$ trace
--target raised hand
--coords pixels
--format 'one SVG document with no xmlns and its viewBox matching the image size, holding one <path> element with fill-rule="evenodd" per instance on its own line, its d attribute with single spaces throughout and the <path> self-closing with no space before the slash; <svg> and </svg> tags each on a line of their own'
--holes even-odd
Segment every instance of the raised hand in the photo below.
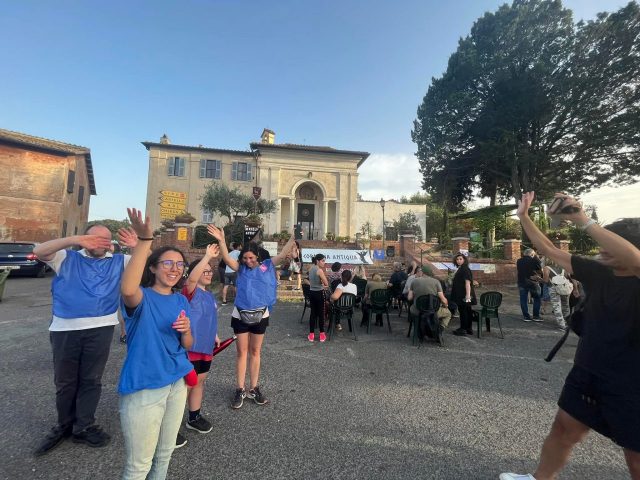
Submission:
<svg viewBox="0 0 640 480">
<path fill-rule="evenodd" d="M 182 334 L 190 331 L 190 321 L 188 316 L 187 318 L 185 311 L 181 309 L 180 315 L 172 325 L 172 328 Z"/>
<path fill-rule="evenodd" d="M 112 245 L 111 240 L 101 236 L 95 235 L 83 235 L 79 237 L 78 244 L 86 250 L 99 250 L 103 249 L 110 252 Z"/>
<path fill-rule="evenodd" d="M 132 228 L 120 228 L 117 233 L 118 241 L 121 246 L 127 247 L 131 249 L 135 248 L 138 242 L 138 238 L 135 232 Z"/>
<path fill-rule="evenodd" d="M 518 203 L 518 208 L 516 213 L 519 218 L 528 216 L 528 211 L 532 204 L 535 197 L 535 193 L 533 192 L 527 192 L 522 194 L 522 199 Z"/>
<path fill-rule="evenodd" d="M 207 227 L 207 229 L 208 233 L 221 243 L 225 243 L 225 237 L 224 230 L 217 227 L 211 224 L 210 223 Z"/>
<path fill-rule="evenodd" d="M 131 223 L 131 228 L 138 237 L 149 238 L 153 235 L 149 216 L 144 217 L 144 221 L 143 218 L 142 211 L 138 210 L 134 208 L 127 208 L 128 217 Z"/>
<path fill-rule="evenodd" d="M 210 258 L 214 258 L 218 256 L 220 251 L 218 245 L 216 244 L 211 244 L 206 247 L 205 257 L 206 256 Z"/>
<path fill-rule="evenodd" d="M 584 211 L 581 202 L 565 193 L 555 193 L 554 200 L 558 198 L 562 199 L 562 202 L 558 202 L 553 211 L 549 210 L 548 214 L 563 220 L 567 220 L 577 224 L 581 224 L 587 222 L 589 219 Z M 560 210 L 564 210 L 568 207 L 574 207 L 568 210 L 575 210 L 568 213 L 561 213 Z"/>
</svg>

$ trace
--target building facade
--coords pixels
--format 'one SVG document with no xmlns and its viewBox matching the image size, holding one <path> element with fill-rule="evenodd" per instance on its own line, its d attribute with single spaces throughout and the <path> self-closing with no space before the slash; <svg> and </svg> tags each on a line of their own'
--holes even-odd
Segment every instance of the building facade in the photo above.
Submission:
<svg viewBox="0 0 640 480">
<path fill-rule="evenodd" d="M 96 195 L 96 191 L 90 152 L 88 148 L 33 136 L 7 130 L 0 129 L 0 169 L 3 173 L 0 177 L 0 241 L 34 241 L 39 242 L 83 232 L 87 222 L 91 195 Z"/>
<path fill-rule="evenodd" d="M 172 144 L 165 134 L 158 142 L 141 142 L 149 152 L 149 172 L 146 211 L 152 220 L 154 228 L 158 228 L 164 219 L 173 219 L 176 215 L 186 211 L 197 218 L 198 223 L 222 223 L 227 222 L 201 209 L 201 198 L 210 182 L 222 182 L 232 188 L 236 187 L 250 195 L 255 187 L 260 187 L 262 198 L 276 201 L 277 209 L 275 213 L 264 216 L 264 230 L 267 235 L 291 229 L 293 225 L 300 224 L 305 238 L 324 240 L 329 235 L 354 238 L 363 223 L 369 221 L 374 227 L 373 233 L 382 233 L 382 211 L 377 202 L 358 201 L 358 170 L 369 156 L 368 152 L 341 150 L 330 147 L 275 143 L 275 132 L 265 128 L 259 142 L 251 142 L 249 150 L 230 150 Z M 389 202 L 386 220 L 390 222 L 402 212 L 411 210 L 424 222 L 424 206 Z"/>
</svg>

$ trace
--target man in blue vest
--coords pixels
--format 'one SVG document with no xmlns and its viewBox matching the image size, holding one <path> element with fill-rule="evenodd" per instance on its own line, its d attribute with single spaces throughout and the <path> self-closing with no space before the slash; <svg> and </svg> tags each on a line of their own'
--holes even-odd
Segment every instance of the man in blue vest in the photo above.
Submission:
<svg viewBox="0 0 640 480">
<path fill-rule="evenodd" d="M 57 274 L 52 283 L 53 315 L 49 329 L 53 356 L 54 376 L 58 422 L 35 451 L 35 455 L 45 454 L 70 436 L 75 443 L 83 443 L 92 447 L 103 447 L 109 443 L 111 437 L 95 423 L 95 414 L 101 392 L 101 380 L 108 357 L 114 330 L 114 326 L 118 324 L 117 312 L 120 299 L 119 287 L 122 274 L 129 257 L 121 254 L 112 254 L 111 233 L 104 225 L 93 225 L 83 234 L 49 241 L 39 245 L 33 250 L 39 259 L 47 263 Z M 135 245 L 136 237 L 125 232 L 125 243 L 129 246 Z M 68 249 L 74 246 L 83 247 L 78 251 Z"/>
</svg>

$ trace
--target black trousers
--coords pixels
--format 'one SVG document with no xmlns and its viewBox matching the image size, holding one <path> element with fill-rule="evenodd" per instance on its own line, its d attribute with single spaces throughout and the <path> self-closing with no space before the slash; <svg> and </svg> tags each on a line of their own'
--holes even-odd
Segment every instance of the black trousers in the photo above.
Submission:
<svg viewBox="0 0 640 480">
<path fill-rule="evenodd" d="M 310 305 L 309 330 L 312 334 L 315 330 L 316 320 L 318 323 L 320 332 L 324 332 L 325 314 L 325 308 L 324 291 L 309 291 Z"/>
<path fill-rule="evenodd" d="M 467 331 L 471 331 L 473 322 L 472 317 L 472 308 L 470 303 L 460 302 L 458 306 L 460 317 L 460 328 L 461 328 Z"/>
<path fill-rule="evenodd" d="M 101 393 L 101 380 L 109 354 L 115 326 L 108 326 L 90 329 L 69 331 L 50 331 L 50 339 L 52 347 L 54 371 L 54 380 L 56 388 L 56 404 L 58 416 L 58 424 L 65 427 L 73 425 L 73 432 L 77 433 L 94 424 L 95 420 L 95 414 Z"/>
<path fill-rule="evenodd" d="M 365 325 L 368 324 L 370 317 L 370 311 L 371 307 L 370 304 L 364 303 L 362 303 L 362 320 L 361 325 Z M 383 324 L 383 319 L 382 314 L 376 314 L 376 324 Z"/>
</svg>

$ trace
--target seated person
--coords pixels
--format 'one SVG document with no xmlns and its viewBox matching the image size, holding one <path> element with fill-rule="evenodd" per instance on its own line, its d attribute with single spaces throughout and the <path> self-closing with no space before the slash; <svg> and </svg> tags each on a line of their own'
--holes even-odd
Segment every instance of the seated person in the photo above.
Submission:
<svg viewBox="0 0 640 480">
<path fill-rule="evenodd" d="M 371 304 L 370 299 L 372 292 L 376 290 L 387 290 L 387 283 L 383 281 L 380 275 L 376 273 L 373 275 L 372 279 L 367 282 L 363 299 L 362 310 L 363 315 L 362 318 L 361 326 L 365 326 L 368 324 L 370 315 L 370 308 Z M 376 314 L 376 326 L 383 326 L 383 321 L 382 314 Z"/>
<path fill-rule="evenodd" d="M 436 315 L 439 321 L 440 330 L 444 331 L 448 325 L 451 318 L 451 313 L 448 308 L 448 301 L 444 294 L 440 281 L 434 278 L 431 269 L 424 265 L 416 274 L 415 278 L 412 283 L 408 295 L 409 300 L 414 300 L 410 308 L 410 314 L 416 319 L 420 313 L 415 304 L 415 299 L 423 295 L 433 295 L 438 297 L 441 301 L 441 305 Z M 438 335 L 439 332 L 432 332 L 433 334 Z"/>
<path fill-rule="evenodd" d="M 408 293 L 410 289 L 411 285 L 415 278 L 416 272 L 421 268 L 414 260 L 411 265 L 407 270 L 408 278 L 404 283 L 404 287 L 402 293 L 402 300 L 408 302 Z"/>
<path fill-rule="evenodd" d="M 357 288 L 355 284 L 351 282 L 352 274 L 350 270 L 343 270 L 341 276 L 341 280 L 336 287 L 333 293 L 331 294 L 330 299 L 332 303 L 337 301 L 341 297 L 343 293 L 347 293 L 357 295 Z M 339 332 L 342 328 L 339 317 L 336 321 L 336 328 Z"/>
<path fill-rule="evenodd" d="M 331 293 L 333 292 L 340 281 L 341 277 L 340 271 L 343 265 L 339 262 L 334 262 L 331 266 L 331 271 L 326 274 L 327 280 L 330 286 Z"/>
<path fill-rule="evenodd" d="M 359 278 L 365 280 L 367 279 L 366 272 L 364 265 L 357 265 L 353 268 L 352 272 L 354 279 Z"/>
<path fill-rule="evenodd" d="M 289 258 L 286 258 L 285 262 L 281 265 L 281 267 L 276 270 L 276 275 L 278 284 L 280 284 L 282 278 L 283 279 L 290 280 L 292 272 L 290 266 L 291 268 L 291 263 Z"/>
<path fill-rule="evenodd" d="M 402 270 L 402 264 L 399 262 L 394 262 L 394 271 L 391 276 L 389 280 L 388 285 L 391 290 L 391 299 L 392 303 L 395 303 L 395 308 L 397 308 L 397 302 L 400 297 L 402 293 L 402 282 L 405 282 L 407 280 L 408 276 L 406 272 Z"/>
</svg>

